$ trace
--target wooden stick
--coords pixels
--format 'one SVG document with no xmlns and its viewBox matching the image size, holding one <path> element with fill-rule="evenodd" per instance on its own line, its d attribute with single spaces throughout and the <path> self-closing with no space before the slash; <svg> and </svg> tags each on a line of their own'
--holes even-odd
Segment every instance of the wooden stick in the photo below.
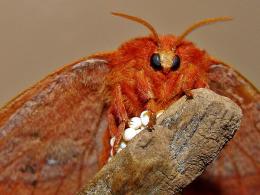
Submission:
<svg viewBox="0 0 260 195">
<path fill-rule="evenodd" d="M 86 186 L 82 190 L 79 195 L 96 194 L 175 194 L 180 192 L 197 177 L 201 174 L 208 164 L 214 160 L 224 146 L 233 136 L 236 131 L 239 127 L 242 114 L 240 108 L 228 98 L 219 95 L 207 89 L 192 90 L 193 98 L 183 97 L 172 105 L 157 119 L 156 124 L 153 128 L 144 130 L 139 134 L 119 153 L 114 156 L 108 164 L 104 166 Z"/>
</svg>

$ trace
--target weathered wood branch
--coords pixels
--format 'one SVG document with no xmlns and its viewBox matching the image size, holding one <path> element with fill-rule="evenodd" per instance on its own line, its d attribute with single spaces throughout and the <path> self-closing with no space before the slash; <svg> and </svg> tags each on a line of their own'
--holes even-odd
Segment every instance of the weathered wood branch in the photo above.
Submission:
<svg viewBox="0 0 260 195">
<path fill-rule="evenodd" d="M 194 96 L 193 99 L 189 99 L 184 96 L 179 100 L 168 108 L 158 119 L 153 129 L 147 129 L 143 131 L 130 142 L 126 148 L 112 158 L 112 160 L 98 172 L 91 182 L 87 184 L 79 194 L 81 195 L 94 194 L 175 194 L 179 192 L 201 174 L 208 164 L 212 162 L 224 146 L 233 136 L 239 126 L 242 115 L 240 108 L 228 98 L 218 95 L 207 89 L 197 89 L 192 91 Z"/>
</svg>

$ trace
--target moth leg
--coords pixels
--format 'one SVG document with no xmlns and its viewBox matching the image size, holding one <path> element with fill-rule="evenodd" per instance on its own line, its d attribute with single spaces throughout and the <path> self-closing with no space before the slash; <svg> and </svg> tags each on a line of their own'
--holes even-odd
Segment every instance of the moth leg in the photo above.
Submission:
<svg viewBox="0 0 260 195">
<path fill-rule="evenodd" d="M 150 115 L 148 126 L 147 124 L 148 128 L 152 128 L 156 123 L 156 113 L 154 112 L 149 111 L 149 117 Z"/>
<path fill-rule="evenodd" d="M 109 109 L 108 114 L 108 127 L 109 133 L 112 137 L 113 136 L 117 133 L 118 129 L 116 122 L 116 119 L 111 109 Z"/>
<path fill-rule="evenodd" d="M 158 111 L 158 107 L 155 101 L 155 97 L 154 92 L 152 88 L 151 84 L 145 74 L 144 71 L 138 71 L 135 76 L 136 83 L 136 87 L 137 93 L 139 99 L 147 105 L 145 106 L 148 111 L 149 115 L 149 122 L 147 126 L 150 127 L 152 127 L 156 122 L 156 112 Z"/>
<path fill-rule="evenodd" d="M 193 92 L 192 94 L 191 90 L 185 90 L 184 93 L 187 97 L 187 99 L 193 99 Z"/>
<path fill-rule="evenodd" d="M 126 125 L 128 121 L 128 115 L 124 104 L 123 97 L 120 85 L 119 85 L 115 88 L 114 93 L 114 100 L 113 104 L 114 112 L 113 117 L 114 115 L 114 119 L 117 125 L 117 129 L 116 130 L 110 129 L 111 133 L 115 136 L 115 141 L 114 145 L 112 149 L 112 154 L 114 154 L 117 149 L 118 148 L 122 138 Z"/>
<path fill-rule="evenodd" d="M 136 84 L 136 93 L 141 102 L 146 103 L 148 103 L 148 101 L 154 98 L 155 98 L 154 91 L 153 93 L 152 87 L 148 79 L 145 75 L 144 71 L 142 70 L 137 72 L 136 72 L 135 76 Z"/>
<path fill-rule="evenodd" d="M 207 88 L 209 87 L 207 81 L 206 83 L 207 78 L 206 80 L 205 75 L 201 75 L 201 76 L 197 78 L 197 80 L 193 83 L 191 88 L 193 89 L 202 88 Z M 189 88 L 185 90 L 184 89 L 184 94 L 186 95 L 188 99 L 192 99 L 193 97 L 193 95 L 190 88 Z"/>
<path fill-rule="evenodd" d="M 203 75 L 199 77 L 198 78 L 194 84 L 193 83 L 192 89 L 203 88 L 208 88 L 208 84 L 206 83 L 206 79 Z M 184 94 L 186 95 L 188 99 L 192 99 L 193 97 L 193 93 L 192 95 L 191 89 L 186 89 L 185 91 L 184 89 Z"/>
<path fill-rule="evenodd" d="M 149 122 L 147 126 L 149 127 L 147 128 L 152 128 L 156 123 L 156 115 L 157 111 L 161 110 L 159 106 L 158 108 L 158 105 L 155 100 L 156 99 L 150 99 L 147 104 L 147 107 L 146 105 L 149 115 Z"/>
</svg>

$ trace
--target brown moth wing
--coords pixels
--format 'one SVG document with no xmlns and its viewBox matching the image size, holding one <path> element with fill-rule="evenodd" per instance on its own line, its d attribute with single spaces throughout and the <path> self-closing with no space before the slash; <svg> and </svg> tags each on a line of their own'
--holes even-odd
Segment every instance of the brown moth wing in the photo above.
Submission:
<svg viewBox="0 0 260 195">
<path fill-rule="evenodd" d="M 109 70 L 107 66 L 106 61 L 98 59 L 83 59 L 57 71 L 17 97 L 0 110 L 0 194 L 46 194 L 50 195 L 55 194 L 74 194 L 80 187 L 84 183 L 98 170 L 98 159 L 100 154 L 102 141 L 100 136 L 107 126 L 104 88 L 104 78 Z"/>
<path fill-rule="evenodd" d="M 260 132 L 259 134 L 260 126 L 260 93 L 252 84 L 241 75 L 229 66 L 220 63 L 220 64 L 210 66 L 209 81 L 210 88 L 219 94 L 229 97 L 239 105 L 243 111 L 243 118 L 240 129 L 239 129 L 234 137 L 227 145 L 221 153 L 217 160 L 212 163 L 207 169 L 206 173 L 192 184 L 188 189 L 192 189 L 193 194 L 248 194 L 260 194 Z"/>
</svg>

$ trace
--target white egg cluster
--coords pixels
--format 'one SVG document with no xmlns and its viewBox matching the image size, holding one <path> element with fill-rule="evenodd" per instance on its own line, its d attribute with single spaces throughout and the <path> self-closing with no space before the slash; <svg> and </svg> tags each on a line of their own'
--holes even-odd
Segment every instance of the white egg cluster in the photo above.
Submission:
<svg viewBox="0 0 260 195">
<path fill-rule="evenodd" d="M 116 152 L 118 153 L 119 152 L 127 146 L 127 142 L 128 142 L 131 140 L 144 129 L 146 128 L 148 124 L 150 119 L 149 113 L 146 109 L 146 111 L 143 111 L 140 115 L 140 117 L 134 117 L 130 119 L 128 124 L 128 128 L 126 128 L 123 134 L 123 138 L 121 142 L 120 143 L 119 147 Z M 115 137 L 113 137 L 110 140 L 110 144 L 112 149 L 113 147 L 115 143 Z M 158 118 L 164 111 L 165 110 L 161 110 L 156 113 L 156 118 Z M 113 156 L 113 152 L 112 150 L 110 152 L 110 156 Z M 109 159 L 110 161 L 110 158 Z"/>
</svg>

